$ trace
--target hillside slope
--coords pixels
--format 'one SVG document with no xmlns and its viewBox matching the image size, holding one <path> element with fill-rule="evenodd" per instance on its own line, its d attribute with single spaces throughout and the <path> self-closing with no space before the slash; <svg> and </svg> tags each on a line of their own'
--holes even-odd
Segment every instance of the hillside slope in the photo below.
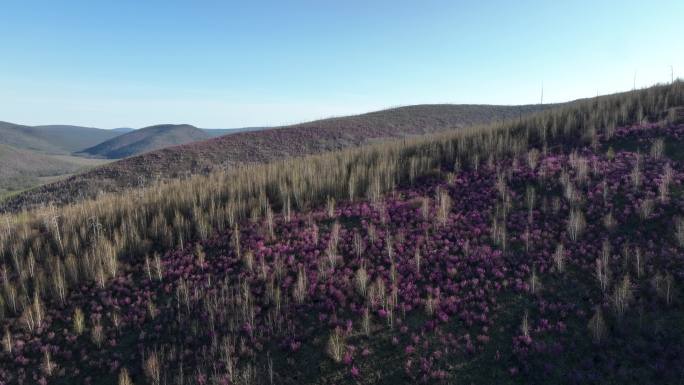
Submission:
<svg viewBox="0 0 684 385">
<path fill-rule="evenodd" d="M 0 352 L 0 382 L 10 384 L 310 384 L 314 385 L 429 384 L 681 384 L 684 352 L 684 126 L 677 108 L 684 105 L 684 82 L 576 104 L 486 130 L 468 130 L 249 167 L 153 185 L 124 194 L 105 195 L 74 205 L 0 217 L 0 254 L 10 256 L 3 270 L 3 348 Z"/>
<path fill-rule="evenodd" d="M 126 127 L 121 127 L 112 129 L 110 130 L 118 133 L 121 134 L 122 134 L 131 132 L 135 130 L 134 128 Z"/>
<path fill-rule="evenodd" d="M 69 154 L 94 145 L 121 135 L 121 132 L 88 127 L 64 125 L 29 126 L 5 122 L 0 122 L 0 144 L 4 144 L 19 149 L 24 149 L 42 152 L 52 154 Z"/>
<path fill-rule="evenodd" d="M 123 133 L 116 130 L 109 130 L 97 128 L 68 125 L 46 125 L 44 126 L 34 126 L 34 128 L 40 130 L 39 134 L 53 144 L 69 153 L 73 153 L 119 136 Z"/>
<path fill-rule="evenodd" d="M 126 133 L 117 137 L 81 151 L 82 154 L 113 159 L 123 158 L 171 146 L 173 146 L 208 139 L 212 136 L 202 130 L 190 125 L 180 125 L 164 124 L 144 128 Z"/>
<path fill-rule="evenodd" d="M 15 191 L 33 187 L 41 182 L 40 178 L 54 177 L 75 172 L 89 165 L 101 164 L 101 161 L 85 159 L 60 155 L 51 155 L 29 150 L 19 149 L 2 144 L 0 144 L 0 195 L 7 192 Z"/>
<path fill-rule="evenodd" d="M 418 105 L 391 109 L 353 116 L 327 119 L 278 128 L 239 133 L 171 148 L 167 148 L 118 161 L 77 176 L 32 190 L 3 203 L 0 210 L 13 210 L 53 202 L 61 203 L 70 202 L 77 196 L 91 196 L 101 191 L 116 191 L 138 185 L 140 181 L 158 177 L 170 178 L 232 167 L 238 164 L 261 163 L 283 158 L 307 155 L 357 146 L 386 139 L 407 137 L 445 131 L 464 127 L 516 118 L 554 107 L 554 105 L 499 106 L 485 105 Z M 89 154 L 103 156 L 117 154 L 116 147 L 103 144 L 88 150 Z M 119 141 L 139 131 L 135 131 L 114 140 Z"/>
<path fill-rule="evenodd" d="M 269 127 L 244 127 L 242 128 L 230 128 L 226 129 L 222 128 L 203 128 L 204 131 L 212 137 L 217 137 L 244 132 L 260 131 L 271 128 Z"/>
</svg>

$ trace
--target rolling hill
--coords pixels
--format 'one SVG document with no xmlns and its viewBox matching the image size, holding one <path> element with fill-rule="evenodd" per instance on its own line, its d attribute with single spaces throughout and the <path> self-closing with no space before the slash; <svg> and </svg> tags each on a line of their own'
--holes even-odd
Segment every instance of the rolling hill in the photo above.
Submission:
<svg viewBox="0 0 684 385">
<path fill-rule="evenodd" d="M 126 133 L 113 138 L 81 151 L 80 154 L 111 159 L 123 158 L 171 146 L 174 146 L 211 138 L 211 137 L 206 131 L 187 124 L 174 125 L 172 124 L 163 124 L 148 127 Z"/>
<path fill-rule="evenodd" d="M 94 156 L 84 153 L 75 154 L 78 151 L 105 143 L 100 149 L 108 148 L 112 153 L 125 154 L 129 151 L 135 154 L 177 144 L 235 133 L 260 129 L 258 128 L 228 129 L 198 129 L 188 126 L 173 126 L 169 125 L 137 130 L 130 128 L 117 128 L 109 130 L 71 125 L 52 125 L 28 126 L 4 122 L 0 122 L 0 198 L 47 183 L 53 182 L 86 168 L 107 163 L 108 159 L 99 155 Z M 116 138 L 125 134 L 132 134 L 120 140 Z"/>
<path fill-rule="evenodd" d="M 16 148 L 2 144 L 0 144 L 0 195 L 11 192 L 33 187 L 55 177 L 61 176 L 75 172 L 84 168 L 84 167 L 102 164 L 101 160 L 79 158 L 66 155 L 51 155 L 29 150 Z"/>
<path fill-rule="evenodd" d="M 120 128 L 115 128 L 111 130 L 120 134 L 123 134 L 131 132 L 135 130 L 134 128 L 126 127 L 118 127 Z"/>
<path fill-rule="evenodd" d="M 0 122 L 0 144 L 7 145 L 19 149 L 26 149 L 51 154 L 69 154 L 97 144 L 115 137 L 121 135 L 120 131 L 68 125 L 29 126 L 5 122 Z"/>
<path fill-rule="evenodd" d="M 212 137 L 218 137 L 233 134 L 244 132 L 260 131 L 265 129 L 269 129 L 269 127 L 245 127 L 241 128 L 230 128 L 226 129 L 222 128 L 201 128 Z"/>
<path fill-rule="evenodd" d="M 443 104 L 407 106 L 352 116 L 327 119 L 277 128 L 237 133 L 199 142 L 158 150 L 121 160 L 21 194 L 3 202 L 0 210 L 10 211 L 51 202 L 60 203 L 73 202 L 75 197 L 92 196 L 102 191 L 111 192 L 138 185 L 143 180 L 160 177 L 164 179 L 193 174 L 201 174 L 242 164 L 261 163 L 284 158 L 301 156 L 352 147 L 388 139 L 407 137 L 439 132 L 515 118 L 552 108 L 556 105 L 496 106 L 492 105 L 451 105 Z M 152 136 L 147 134 L 165 130 L 177 131 L 182 139 L 201 138 L 206 135 L 191 126 L 183 125 L 179 126 L 163 125 L 135 131 L 86 150 L 87 154 L 104 157 L 123 156 L 162 144 L 157 135 Z M 167 140 L 162 143 L 167 146 L 173 142 Z"/>
<path fill-rule="evenodd" d="M 107 194 L 67 207 L 56 207 L 0 217 L 0 254 L 5 256 L 1 309 L 5 329 L 0 354 L 0 382 L 10 384 L 281 384 L 286 385 L 455 384 L 680 384 L 684 354 L 684 215 L 684 126 L 680 108 L 684 106 L 684 83 L 680 83 L 590 100 L 493 127 L 463 130 L 264 164 L 146 186 L 121 194 Z"/>
</svg>

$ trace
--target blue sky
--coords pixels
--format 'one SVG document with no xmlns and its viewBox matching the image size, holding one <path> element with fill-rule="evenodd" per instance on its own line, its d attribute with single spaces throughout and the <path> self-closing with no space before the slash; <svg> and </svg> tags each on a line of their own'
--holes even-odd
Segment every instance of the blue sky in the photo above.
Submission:
<svg viewBox="0 0 684 385">
<path fill-rule="evenodd" d="M 416 103 L 466 103 L 515 104 L 538 103 L 543 81 L 546 102 L 561 101 L 631 89 L 635 71 L 637 87 L 670 81 L 670 65 L 684 79 L 684 1 L 490 1 L 294 1 L 176 1 L 172 0 L 62 1 L 0 0 L 0 120 L 29 124 L 66 123 L 110 128 L 123 126 L 138 127 L 165 122 L 188 123 L 203 127 L 232 127 L 282 124 Z"/>
</svg>

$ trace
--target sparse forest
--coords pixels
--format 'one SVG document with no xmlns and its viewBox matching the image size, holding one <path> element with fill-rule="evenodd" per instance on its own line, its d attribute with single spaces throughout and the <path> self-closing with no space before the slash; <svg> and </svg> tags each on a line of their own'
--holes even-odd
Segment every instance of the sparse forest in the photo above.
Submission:
<svg viewBox="0 0 684 385">
<path fill-rule="evenodd" d="M 684 106 L 684 82 L 677 80 L 668 85 L 582 100 L 502 122 L 304 157 L 292 158 L 155 183 L 62 206 L 58 205 L 0 216 L 0 384 L 116 384 L 121 385 L 459 383 L 651 383 L 678 384 L 684 381 Z"/>
</svg>

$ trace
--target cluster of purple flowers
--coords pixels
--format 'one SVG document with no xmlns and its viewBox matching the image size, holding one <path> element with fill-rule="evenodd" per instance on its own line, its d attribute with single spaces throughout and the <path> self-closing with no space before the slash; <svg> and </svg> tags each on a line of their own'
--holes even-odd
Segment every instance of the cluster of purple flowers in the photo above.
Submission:
<svg viewBox="0 0 684 385">
<path fill-rule="evenodd" d="M 588 147 L 572 152 L 547 150 L 534 163 L 521 158 L 501 160 L 482 167 L 459 170 L 448 182 L 434 177 L 419 179 L 414 187 L 398 189 L 379 202 L 341 202 L 331 211 L 322 209 L 273 218 L 273 232 L 266 220 L 251 221 L 201 242 L 164 253 L 158 266 L 150 267 L 150 260 L 127 260 L 125 270 L 102 289 L 93 283 L 72 290 L 65 305 L 45 303 L 40 326 L 28 331 L 21 316 L 4 320 L 5 342 L 0 358 L 0 383 L 43 383 L 58 377 L 91 384 L 99 376 L 115 377 L 124 366 L 135 376 L 145 376 L 144 362 L 150 351 L 159 351 L 170 374 L 177 375 L 181 364 L 199 378 L 215 377 L 217 383 L 233 383 L 232 373 L 249 365 L 271 366 L 282 382 L 307 370 L 290 360 L 314 349 L 330 371 L 339 370 L 351 382 L 378 371 L 374 358 L 396 364 L 382 367 L 386 374 L 429 384 L 456 375 L 479 357 L 513 376 L 528 375 L 535 369 L 550 373 L 558 369 L 547 361 L 581 345 L 572 341 L 578 338 L 592 339 L 586 325 L 598 307 L 612 321 L 620 282 L 629 275 L 631 302 L 650 308 L 665 306 L 649 283 L 656 275 L 671 276 L 675 283 L 684 277 L 682 259 L 674 228 L 684 202 L 678 194 L 684 174 L 677 161 L 647 151 L 659 137 L 674 145 L 684 138 L 684 126 L 643 125 L 616 129 L 612 138 L 601 138 L 602 150 Z M 681 349 L 671 348 L 655 366 L 665 372 L 672 360 L 681 359 Z M 441 195 L 447 193 L 451 200 L 445 220 L 438 220 Z M 577 379 L 593 378 L 598 368 L 574 368 Z M 86 314 L 83 331 L 74 326 L 76 308 Z M 623 151 L 617 145 L 630 140 L 638 149 Z M 55 368 L 46 369 L 47 356 Z"/>
</svg>

